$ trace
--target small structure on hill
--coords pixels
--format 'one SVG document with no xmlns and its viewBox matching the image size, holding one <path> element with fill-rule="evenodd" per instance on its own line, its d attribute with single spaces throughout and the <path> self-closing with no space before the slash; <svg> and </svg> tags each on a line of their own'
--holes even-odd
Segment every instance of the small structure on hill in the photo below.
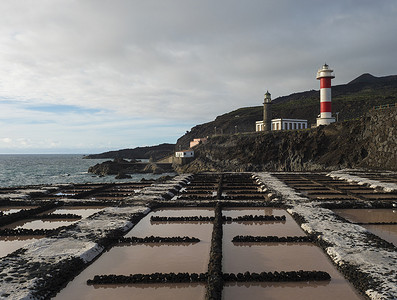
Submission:
<svg viewBox="0 0 397 300">
<path fill-rule="evenodd" d="M 336 121 L 332 116 L 331 101 L 331 79 L 336 77 L 331 73 L 333 72 L 326 63 L 322 67 L 322 68 L 318 70 L 316 78 L 318 80 L 320 80 L 320 115 L 317 119 L 317 126 L 324 125 L 328 125 Z"/>
<path fill-rule="evenodd" d="M 195 159 L 194 156 L 194 151 L 191 149 L 187 149 L 189 150 L 183 150 L 177 151 L 175 152 L 175 156 L 172 157 L 172 164 L 178 166 L 184 165 L 189 163 Z"/>
<path fill-rule="evenodd" d="M 194 151 L 190 149 L 188 150 L 184 150 L 175 152 L 175 157 L 186 158 L 190 158 L 194 157 Z"/>
<path fill-rule="evenodd" d="M 260 131 L 283 130 L 289 130 L 306 129 L 308 124 L 307 120 L 299 119 L 287 119 L 281 118 L 275 119 L 271 119 L 272 115 L 271 108 L 272 101 L 271 100 L 271 94 L 267 91 L 265 95 L 264 102 L 263 121 L 256 121 L 256 131 Z"/>
<path fill-rule="evenodd" d="M 196 138 L 192 141 L 190 141 L 190 148 L 192 148 L 200 144 L 203 144 L 207 142 L 207 137 L 203 137 L 205 138 Z"/>
</svg>

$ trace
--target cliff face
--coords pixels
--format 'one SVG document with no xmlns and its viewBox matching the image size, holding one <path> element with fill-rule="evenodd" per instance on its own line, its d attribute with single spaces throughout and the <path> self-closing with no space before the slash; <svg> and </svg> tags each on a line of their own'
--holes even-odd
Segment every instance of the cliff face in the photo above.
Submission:
<svg viewBox="0 0 397 300">
<path fill-rule="evenodd" d="M 227 135 L 211 137 L 206 144 L 195 147 L 196 160 L 187 165 L 178 167 L 178 172 L 221 171 L 258 171 L 267 170 L 290 171 L 331 170 L 349 167 L 360 167 L 378 169 L 397 170 L 397 107 L 383 110 L 371 111 L 358 120 L 342 122 L 307 130 L 241 134 Z"/>
<path fill-rule="evenodd" d="M 388 109 L 380 111 L 373 111 L 367 114 L 365 118 L 362 122 L 363 134 L 363 139 L 368 141 L 366 148 L 368 152 L 368 156 L 363 161 L 361 165 L 365 167 L 369 167 L 383 169 L 397 170 L 397 107 Z"/>
</svg>

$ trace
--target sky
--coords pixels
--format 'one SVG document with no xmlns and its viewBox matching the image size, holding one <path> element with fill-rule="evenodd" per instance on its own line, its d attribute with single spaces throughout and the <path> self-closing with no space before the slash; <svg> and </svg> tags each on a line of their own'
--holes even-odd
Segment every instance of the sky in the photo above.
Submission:
<svg viewBox="0 0 397 300">
<path fill-rule="evenodd" d="M 319 83 L 315 78 L 317 70 L 326 62 L 334 71 L 333 85 L 346 83 L 366 72 L 378 77 L 397 74 L 397 0 L 346 0 L 342 1 L 304 0 L 100 0 L 1 0 L 0 5 L 0 153 L 93 153 L 165 143 L 173 143 L 193 126 L 213 120 L 217 116 L 242 107 L 262 105 L 264 93 L 269 90 L 273 99 L 293 93 L 319 88 Z"/>
</svg>

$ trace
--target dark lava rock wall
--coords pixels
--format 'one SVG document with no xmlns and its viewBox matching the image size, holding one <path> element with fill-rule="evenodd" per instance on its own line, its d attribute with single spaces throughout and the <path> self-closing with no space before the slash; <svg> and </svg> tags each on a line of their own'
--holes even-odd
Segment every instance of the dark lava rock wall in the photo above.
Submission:
<svg viewBox="0 0 397 300">
<path fill-rule="evenodd" d="M 342 168 L 363 167 L 375 169 L 397 170 L 397 158 L 396 154 L 397 144 L 397 108 L 389 108 L 387 109 L 370 111 L 361 118 L 356 120 L 336 123 L 326 126 L 322 126 L 307 130 L 261 132 L 255 133 L 226 135 L 211 137 L 206 144 L 195 147 L 196 160 L 187 165 L 178 167 L 177 172 L 227 171 L 300 171 L 333 170 Z"/>
<path fill-rule="evenodd" d="M 383 110 L 373 111 L 367 114 L 362 122 L 363 132 L 363 139 L 369 142 L 364 149 L 369 153 L 364 159 L 360 166 L 383 169 L 397 170 L 397 107 Z"/>
</svg>

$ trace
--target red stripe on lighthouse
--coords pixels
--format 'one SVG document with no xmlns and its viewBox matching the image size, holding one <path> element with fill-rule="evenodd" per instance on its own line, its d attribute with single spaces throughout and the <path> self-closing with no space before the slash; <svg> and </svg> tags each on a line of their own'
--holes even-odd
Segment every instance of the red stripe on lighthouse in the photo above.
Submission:
<svg viewBox="0 0 397 300">
<path fill-rule="evenodd" d="M 331 88 L 331 77 L 324 77 L 320 79 L 320 88 Z"/>
<path fill-rule="evenodd" d="M 327 112 L 331 112 L 331 102 L 322 102 L 321 101 L 320 106 L 321 104 L 320 109 L 322 113 Z"/>
</svg>

